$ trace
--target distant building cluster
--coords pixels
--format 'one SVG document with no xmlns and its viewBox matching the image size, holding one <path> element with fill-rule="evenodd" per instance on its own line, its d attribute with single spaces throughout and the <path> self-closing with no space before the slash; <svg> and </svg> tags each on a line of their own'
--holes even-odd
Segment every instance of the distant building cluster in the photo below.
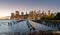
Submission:
<svg viewBox="0 0 60 35">
<path fill-rule="evenodd" d="M 10 19 L 15 20 L 26 20 L 24 19 L 29 20 L 38 20 L 43 16 L 47 16 L 47 13 L 43 12 L 45 11 L 41 12 L 40 13 L 40 9 L 39 11 L 30 11 L 28 15 L 27 11 L 25 15 L 24 12 L 20 12 L 22 13 L 20 15 L 19 11 L 15 11 L 15 13 L 11 13 L 11 15 Z M 50 14 L 50 9 L 48 12 L 49 16 Z"/>
</svg>

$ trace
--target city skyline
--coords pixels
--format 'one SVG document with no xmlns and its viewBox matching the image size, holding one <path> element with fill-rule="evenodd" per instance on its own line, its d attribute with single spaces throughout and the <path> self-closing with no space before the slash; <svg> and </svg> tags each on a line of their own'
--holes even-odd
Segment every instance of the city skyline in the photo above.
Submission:
<svg viewBox="0 0 60 35">
<path fill-rule="evenodd" d="M 47 12 L 49 10 L 52 12 L 60 12 L 60 3 L 59 5 L 60 1 L 60 0 L 0 0 L 0 16 L 10 16 L 11 11 L 12 12 L 15 12 L 17 10 L 20 12 L 28 12 L 32 10 L 41 10 L 41 13 L 43 11 Z"/>
</svg>

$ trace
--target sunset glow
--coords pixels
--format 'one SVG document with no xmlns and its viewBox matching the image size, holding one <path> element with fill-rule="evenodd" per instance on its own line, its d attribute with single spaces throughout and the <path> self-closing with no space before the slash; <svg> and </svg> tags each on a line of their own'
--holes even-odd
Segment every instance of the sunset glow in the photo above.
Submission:
<svg viewBox="0 0 60 35">
<path fill-rule="evenodd" d="M 51 10 L 51 12 L 59 12 L 60 10 L 60 3 L 59 5 L 60 1 L 60 0 L 0 0 L 0 16 L 10 16 L 11 11 L 12 12 L 15 12 L 17 10 L 21 12 L 29 12 L 31 10 L 41 10 L 41 13 L 43 11 L 47 12 L 47 10 Z"/>
</svg>

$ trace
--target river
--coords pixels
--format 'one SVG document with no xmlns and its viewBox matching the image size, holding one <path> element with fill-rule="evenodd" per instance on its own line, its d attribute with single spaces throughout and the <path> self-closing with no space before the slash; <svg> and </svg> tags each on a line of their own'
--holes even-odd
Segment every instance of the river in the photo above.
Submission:
<svg viewBox="0 0 60 35">
<path fill-rule="evenodd" d="M 22 20 L 24 21 L 18 20 L 20 21 L 16 20 L 0 20 L 0 35 L 16 35 L 14 34 L 21 35 L 25 35 L 26 33 L 26 35 L 30 32 L 39 31 L 46 31 L 51 30 L 55 30 L 55 28 L 49 27 L 45 25 L 41 24 L 28 20 Z"/>
</svg>

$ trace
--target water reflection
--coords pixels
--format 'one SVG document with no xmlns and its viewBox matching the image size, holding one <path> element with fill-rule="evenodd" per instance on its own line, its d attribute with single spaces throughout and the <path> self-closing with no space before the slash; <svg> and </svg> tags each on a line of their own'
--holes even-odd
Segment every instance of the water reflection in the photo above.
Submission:
<svg viewBox="0 0 60 35">
<path fill-rule="evenodd" d="M 53 23 L 42 22 L 39 24 L 32 21 L 22 20 L 18 21 L 10 20 L 0 20 L 0 35 L 25 35 L 29 33 L 29 32 L 33 32 L 37 30 L 39 31 L 40 29 L 40 31 L 42 30 L 55 30 L 53 29 L 57 30 L 60 26 L 59 23 L 55 24 L 57 23 L 53 24 Z M 58 25 L 58 26 L 57 27 L 57 25 Z M 48 28 L 49 28 L 50 29 L 48 29 Z"/>
</svg>

